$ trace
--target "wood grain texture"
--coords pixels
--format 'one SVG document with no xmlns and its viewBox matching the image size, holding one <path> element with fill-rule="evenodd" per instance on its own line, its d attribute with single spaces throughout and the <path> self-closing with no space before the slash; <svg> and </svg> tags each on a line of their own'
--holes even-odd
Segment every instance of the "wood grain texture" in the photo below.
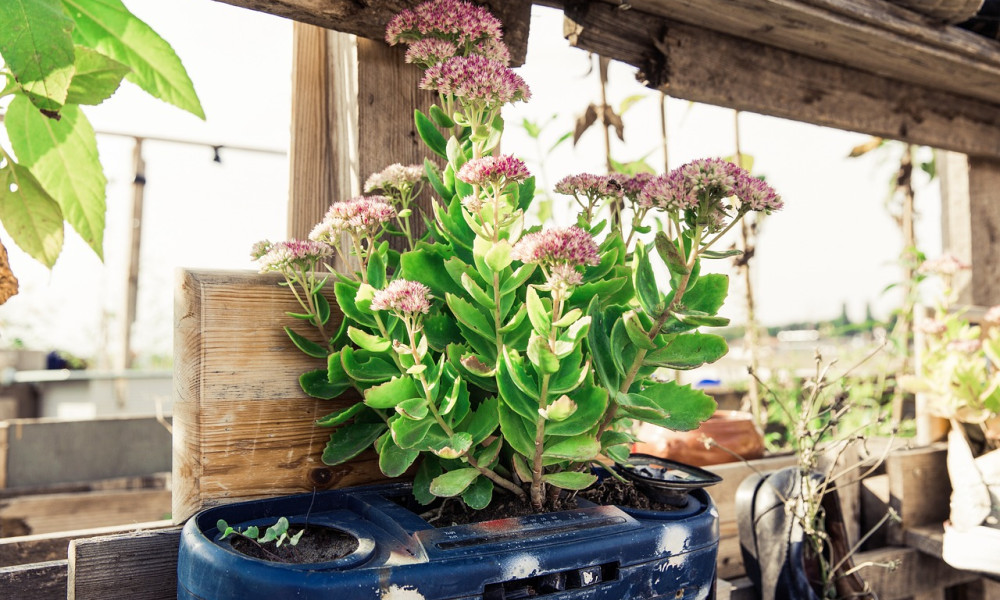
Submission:
<svg viewBox="0 0 1000 600">
<path fill-rule="evenodd" d="M 225 3 L 250 9 L 341 32 L 352 34 L 384 43 L 385 27 L 389 20 L 401 10 L 420 4 L 423 0 L 238 0 L 217 0 Z M 531 0 L 488 0 L 477 3 L 486 5 L 504 24 L 504 40 L 510 48 L 513 65 L 521 65 L 526 57 Z"/>
<path fill-rule="evenodd" d="M 889 505 L 899 514 L 900 522 L 888 525 L 887 536 L 889 543 L 903 544 L 905 540 L 905 531 L 912 527 L 944 522 L 948 517 L 951 488 L 946 465 L 946 444 L 938 443 L 927 447 L 894 452 L 886 459 L 886 472 L 889 478 Z"/>
<path fill-rule="evenodd" d="M 241 272 L 183 271 L 179 276 L 175 307 L 175 360 L 173 518 L 180 523 L 201 508 L 236 501 L 367 483 L 382 480 L 374 453 L 366 453 L 344 465 L 329 468 L 320 461 L 330 431 L 314 426 L 315 419 L 357 401 L 357 396 L 346 394 L 337 400 L 325 401 L 307 397 L 298 386 L 298 377 L 308 370 L 325 368 L 324 360 L 308 358 L 293 346 L 281 328 L 289 325 L 304 335 L 312 334 L 301 322 L 284 315 L 299 308 L 286 288 L 279 286 L 280 276 Z M 329 285 L 327 289 L 333 310 L 329 326 L 337 327 L 341 319 Z"/>
<path fill-rule="evenodd" d="M 0 519 L 17 521 L 26 525 L 31 535 L 98 527 L 128 525 L 160 520 L 168 516 L 171 509 L 171 490 L 129 490 L 125 491 L 114 491 L 37 495 L 0 499 Z"/>
<path fill-rule="evenodd" d="M 0 597 L 8 599 L 55 600 L 64 600 L 67 596 L 67 560 L 63 559 L 26 565 L 0 567 Z"/>
<path fill-rule="evenodd" d="M 1000 304 L 1000 160 L 977 157 L 969 157 L 969 197 L 971 252 L 970 261 L 971 267 L 971 303 L 982 306 L 992 306 Z"/>
<path fill-rule="evenodd" d="M 177 560 L 180 537 L 180 527 L 155 530 L 77 540 L 73 540 L 69 545 L 66 596 L 67 600 L 172 600 L 176 598 Z"/>
<path fill-rule="evenodd" d="M 165 528 L 170 526 L 173 522 L 161 520 L 124 526 L 119 525 L 103 527 L 6 538 L 0 538 L 0 565 L 11 566 L 66 559 L 69 542 L 76 539 L 124 533 L 139 530 Z"/>
<path fill-rule="evenodd" d="M 568 9 L 565 33 L 573 45 L 640 67 L 649 83 L 678 98 L 808 122 L 982 156 L 1000 156 L 1000 109 L 994 104 L 914 84 L 883 78 L 857 69 L 809 57 L 748 40 L 640 12 L 638 5 L 625 12 L 605 4 L 587 4 Z"/>
<path fill-rule="evenodd" d="M 995 103 L 1000 101 L 1000 43 L 955 27 L 944 26 L 934 20 L 880 0 L 633 0 L 628 3 L 635 10 L 708 29 L 885 77 L 930 88 L 945 90 Z"/>
<path fill-rule="evenodd" d="M 855 565 L 871 564 L 860 569 L 859 574 L 871 587 L 880 600 L 906 600 L 926 594 L 937 593 L 936 597 L 945 598 L 944 592 L 946 588 L 976 581 L 981 577 L 976 573 L 954 569 L 938 558 L 925 554 L 914 548 L 893 546 L 859 553 L 854 560 Z M 894 569 L 886 569 L 876 565 L 891 563 L 897 564 Z"/>
</svg>

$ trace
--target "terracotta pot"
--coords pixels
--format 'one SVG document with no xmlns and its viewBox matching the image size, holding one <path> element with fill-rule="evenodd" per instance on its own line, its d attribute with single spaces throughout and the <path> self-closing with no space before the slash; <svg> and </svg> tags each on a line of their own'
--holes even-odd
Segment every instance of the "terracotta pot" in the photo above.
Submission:
<svg viewBox="0 0 1000 600">
<path fill-rule="evenodd" d="M 741 411 L 718 410 L 697 429 L 685 432 L 668 430 L 658 426 L 647 424 L 640 425 L 635 432 L 641 441 L 633 445 L 633 452 L 653 455 L 696 466 L 718 464 L 737 461 L 741 457 L 747 460 L 763 457 L 765 448 L 762 434 L 756 426 L 750 413 Z M 715 444 L 706 447 L 706 438 L 714 440 Z"/>
</svg>

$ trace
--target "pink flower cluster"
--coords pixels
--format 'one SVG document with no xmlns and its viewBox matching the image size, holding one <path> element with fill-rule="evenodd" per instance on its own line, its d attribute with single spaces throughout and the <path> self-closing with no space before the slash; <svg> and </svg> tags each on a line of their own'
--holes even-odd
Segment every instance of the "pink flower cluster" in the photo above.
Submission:
<svg viewBox="0 0 1000 600">
<path fill-rule="evenodd" d="M 424 168 L 419 165 L 404 166 L 398 162 L 385 168 L 381 171 L 370 175 L 365 184 L 364 191 L 368 193 L 380 190 L 385 191 L 407 187 L 412 187 L 424 179 Z"/>
<path fill-rule="evenodd" d="M 409 315 L 420 313 L 425 314 L 429 312 L 430 307 L 431 293 L 429 288 L 421 283 L 404 279 L 397 279 L 389 284 L 386 288 L 375 292 L 371 303 L 371 309 L 377 311 L 389 310 L 399 313 Z"/>
<path fill-rule="evenodd" d="M 716 158 L 694 160 L 666 174 L 654 178 L 646 183 L 641 194 L 640 202 L 648 206 L 654 206 L 667 210 L 694 210 L 706 203 L 706 208 L 714 210 L 722 207 L 717 204 L 725 198 L 736 197 L 741 204 L 740 211 L 750 210 L 768 212 L 780 209 L 783 205 L 779 195 L 769 185 L 733 163 Z"/>
<path fill-rule="evenodd" d="M 954 340 L 949 342 L 946 347 L 948 352 L 952 352 L 968 354 L 972 354 L 978 352 L 982 346 L 980 339 L 965 339 L 963 340 Z"/>
<path fill-rule="evenodd" d="M 936 336 L 944 334 L 947 330 L 947 324 L 940 320 L 936 319 L 923 319 L 916 324 L 917 330 L 926 335 Z"/>
<path fill-rule="evenodd" d="M 322 221 L 316 225 L 309 236 L 310 240 L 337 243 L 337 237 L 343 232 L 368 236 L 374 236 L 389 221 L 396 216 L 396 211 L 384 196 L 361 196 L 345 202 L 339 202 L 332 204 Z"/>
<path fill-rule="evenodd" d="M 612 197 L 622 197 L 623 191 L 622 185 L 616 178 L 609 176 L 584 173 L 565 177 L 556 184 L 555 191 L 560 194 L 587 197 L 593 199 Z"/>
<path fill-rule="evenodd" d="M 954 275 L 960 271 L 971 269 L 970 265 L 951 254 L 946 254 L 938 258 L 929 260 L 922 263 L 917 271 L 925 275 L 931 273 L 948 276 Z"/>
<path fill-rule="evenodd" d="M 537 263 L 543 267 L 550 268 L 560 265 L 568 265 L 572 267 L 585 265 L 594 266 L 600 264 L 599 249 L 591 234 L 576 226 L 548 229 L 526 235 L 514 245 L 511 257 L 525 263 Z"/>
<path fill-rule="evenodd" d="M 525 101 L 530 98 L 530 90 L 523 79 L 502 63 L 482 56 L 457 56 L 427 69 L 420 84 L 420 88 L 439 92 L 443 95 L 480 103 L 496 106 L 512 102 Z"/>
<path fill-rule="evenodd" d="M 502 187 L 511 182 L 521 182 L 528 178 L 530 174 L 523 161 L 510 155 L 502 155 L 498 156 L 488 155 L 481 158 L 468 161 L 461 167 L 456 175 L 459 179 L 469 184 L 483 186 L 490 184 L 498 187 Z"/>
<path fill-rule="evenodd" d="M 270 272 L 277 272 L 288 273 L 300 270 L 314 270 L 318 262 L 333 256 L 333 250 L 329 245 L 319 242 L 303 240 L 294 240 L 271 243 L 266 240 L 253 245 L 252 255 L 257 255 L 256 259 L 261 273 Z"/>
<path fill-rule="evenodd" d="M 454 56 L 458 53 L 458 49 L 455 44 L 447 40 L 435 38 L 426 38 L 415 41 L 410 45 L 405 54 L 405 62 L 411 64 L 416 64 L 426 68 L 444 61 Z"/>
<path fill-rule="evenodd" d="M 621 186 L 624 196 L 634 203 L 639 203 L 642 193 L 645 188 L 656 176 L 651 173 L 641 172 L 632 176 L 618 179 Z"/>
<path fill-rule="evenodd" d="M 432 0 L 423 3 L 412 9 L 404 10 L 398 14 L 387 24 L 385 40 L 391 45 L 430 37 L 446 39 L 463 46 L 478 43 L 488 39 L 500 40 L 502 36 L 502 23 L 484 8 L 462 0 Z"/>
</svg>

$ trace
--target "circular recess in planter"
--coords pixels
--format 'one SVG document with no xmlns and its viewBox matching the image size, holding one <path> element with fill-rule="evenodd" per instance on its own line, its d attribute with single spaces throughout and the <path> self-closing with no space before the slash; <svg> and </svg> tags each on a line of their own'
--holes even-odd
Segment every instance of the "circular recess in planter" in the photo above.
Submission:
<svg viewBox="0 0 1000 600">
<path fill-rule="evenodd" d="M 349 556 L 360 548 L 360 544 L 357 536 L 338 528 L 306 524 L 304 532 L 296 545 L 287 542 L 278 547 L 274 542 L 262 543 L 236 534 L 229 538 L 230 547 L 237 552 L 251 558 L 284 563 L 304 564 L 329 563 Z M 293 523 L 289 531 L 297 531 L 303 528 L 302 524 Z"/>
<path fill-rule="evenodd" d="M 650 455 L 634 454 L 629 458 L 631 466 L 615 464 L 614 469 L 619 475 L 631 481 L 649 496 L 657 501 L 670 506 L 681 507 L 688 506 L 689 492 L 716 484 L 722 481 L 721 477 L 704 469 Z"/>
</svg>

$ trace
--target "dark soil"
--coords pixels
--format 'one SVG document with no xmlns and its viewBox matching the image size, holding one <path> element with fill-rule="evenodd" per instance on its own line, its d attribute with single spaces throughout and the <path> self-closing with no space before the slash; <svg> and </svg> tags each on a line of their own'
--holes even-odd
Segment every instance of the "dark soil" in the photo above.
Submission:
<svg viewBox="0 0 1000 600">
<path fill-rule="evenodd" d="M 441 505 L 423 509 L 422 516 L 437 528 L 538 514 L 532 508 L 530 502 L 498 492 L 489 506 L 481 510 L 474 510 L 459 501 L 446 501 Z M 653 501 L 627 481 L 623 482 L 608 476 L 598 484 L 573 496 L 561 497 L 555 500 L 550 499 L 539 513 L 545 513 L 578 508 L 577 497 L 582 498 L 599 505 L 617 505 L 623 507 L 642 510 L 673 511 L 676 507 Z"/>
<path fill-rule="evenodd" d="M 285 541 L 279 548 L 273 541 L 262 544 L 242 536 L 233 535 L 231 545 L 235 550 L 250 557 L 276 562 L 303 564 L 327 562 L 339 559 L 355 551 L 359 545 L 356 537 L 339 529 L 317 526 L 307 526 L 305 532 L 295 547 Z M 299 529 L 292 526 L 289 530 L 289 534 L 294 535 Z"/>
</svg>

